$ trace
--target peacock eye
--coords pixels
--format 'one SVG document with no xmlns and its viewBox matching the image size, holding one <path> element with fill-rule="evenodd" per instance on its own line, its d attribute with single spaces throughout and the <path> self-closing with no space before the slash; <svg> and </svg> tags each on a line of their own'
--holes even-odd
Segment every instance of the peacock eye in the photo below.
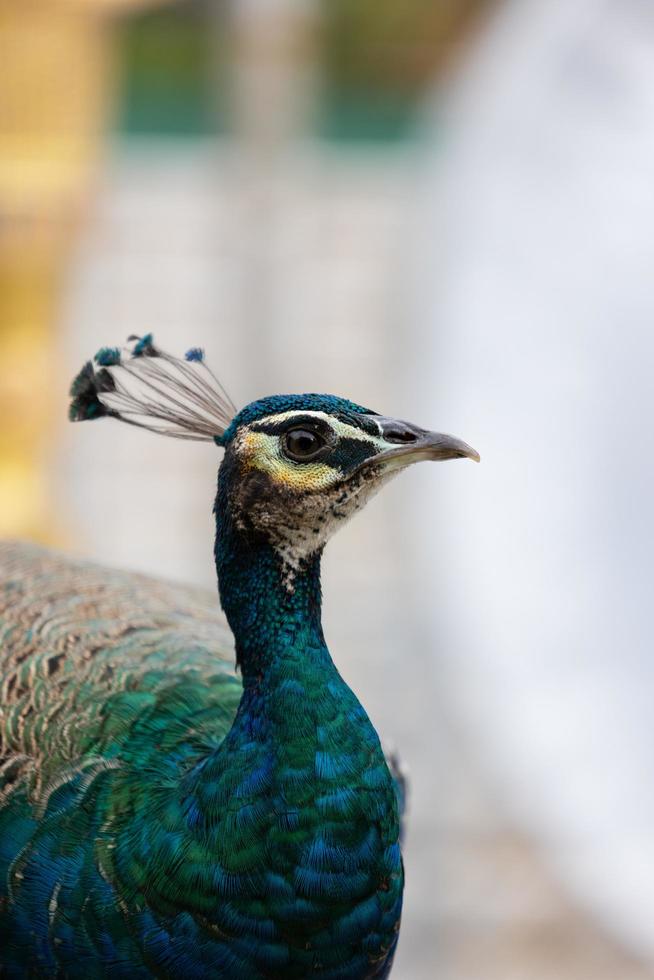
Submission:
<svg viewBox="0 0 654 980">
<path fill-rule="evenodd" d="M 299 462 L 309 462 L 321 454 L 326 445 L 324 438 L 315 432 L 301 428 L 296 428 L 285 433 L 282 440 L 282 446 L 285 455 L 292 460 Z"/>
</svg>

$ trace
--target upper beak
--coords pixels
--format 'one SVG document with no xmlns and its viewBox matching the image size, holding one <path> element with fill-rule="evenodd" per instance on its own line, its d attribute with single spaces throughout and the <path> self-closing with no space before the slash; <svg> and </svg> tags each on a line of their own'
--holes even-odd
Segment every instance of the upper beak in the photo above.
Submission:
<svg viewBox="0 0 654 980">
<path fill-rule="evenodd" d="M 371 463 L 382 463 L 386 471 L 406 466 L 421 460 L 445 460 L 459 458 L 469 458 L 479 463 L 480 459 L 478 452 L 461 440 L 451 435 L 429 431 L 400 420 L 376 416 L 375 421 L 381 426 L 381 434 L 384 441 L 391 444 L 388 449 L 383 450 L 370 460 Z"/>
</svg>

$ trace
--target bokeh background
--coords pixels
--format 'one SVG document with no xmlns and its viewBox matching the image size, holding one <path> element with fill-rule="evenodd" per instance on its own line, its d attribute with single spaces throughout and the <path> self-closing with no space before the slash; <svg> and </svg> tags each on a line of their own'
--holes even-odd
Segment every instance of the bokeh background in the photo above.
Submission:
<svg viewBox="0 0 654 980">
<path fill-rule="evenodd" d="M 124 0 L 23 0 L 0 8 L 0 533 L 213 588 L 211 506 L 217 455 L 205 446 L 176 444 L 108 423 L 71 427 L 66 422 L 66 390 L 73 373 L 99 346 L 149 331 L 173 352 L 201 344 L 238 405 L 271 392 L 321 390 L 344 394 L 381 411 L 459 435 L 482 452 L 482 465 L 423 466 L 402 476 L 332 543 L 325 560 L 326 630 L 335 659 L 385 737 L 397 745 L 411 773 L 406 909 L 395 975 L 399 980 L 651 980 L 654 976 L 654 792 L 651 629 L 654 256 L 654 9 L 648 0 L 237 0 L 170 3 Z"/>
</svg>

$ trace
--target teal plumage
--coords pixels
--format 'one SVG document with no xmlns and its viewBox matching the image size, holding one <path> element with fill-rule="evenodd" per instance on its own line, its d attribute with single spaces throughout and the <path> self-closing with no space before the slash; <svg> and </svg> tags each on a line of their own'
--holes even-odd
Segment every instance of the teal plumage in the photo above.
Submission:
<svg viewBox="0 0 654 980">
<path fill-rule="evenodd" d="M 236 413 L 201 381 L 197 400 L 187 393 L 194 371 L 206 371 L 202 352 L 194 348 L 183 365 L 169 357 L 164 368 L 154 359 L 164 357 L 147 336 L 130 351 L 132 377 L 151 385 L 147 401 L 112 380 L 126 362 L 121 352 L 104 348 L 73 385 L 73 418 L 113 417 L 187 438 L 213 439 L 225 448 L 217 490 L 215 557 L 222 603 L 235 643 L 209 595 L 59 557 L 26 545 L 2 545 L 0 595 L 2 705 L 0 763 L 0 964 L 8 977 L 290 978 L 361 980 L 388 975 L 398 937 L 403 885 L 400 845 L 401 788 L 384 757 L 376 731 L 330 658 L 320 624 L 320 558 L 326 538 L 397 468 L 414 458 L 477 456 L 462 443 L 390 420 L 335 396 L 274 396 Z M 170 365 L 175 409 L 157 393 Z"/>
</svg>

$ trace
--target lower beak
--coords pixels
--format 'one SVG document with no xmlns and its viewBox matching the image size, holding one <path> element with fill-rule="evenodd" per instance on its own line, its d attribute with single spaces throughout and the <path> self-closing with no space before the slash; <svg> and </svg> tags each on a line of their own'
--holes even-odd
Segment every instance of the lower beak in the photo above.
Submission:
<svg viewBox="0 0 654 980">
<path fill-rule="evenodd" d="M 378 418 L 375 420 L 380 424 L 384 441 L 391 444 L 388 449 L 383 450 L 369 461 L 374 464 L 381 464 L 384 470 L 388 471 L 407 466 L 415 462 L 426 460 L 439 461 L 460 458 L 466 458 L 479 462 L 480 458 L 479 453 L 463 441 L 451 435 L 424 430 L 411 424 L 392 419 Z"/>
</svg>

